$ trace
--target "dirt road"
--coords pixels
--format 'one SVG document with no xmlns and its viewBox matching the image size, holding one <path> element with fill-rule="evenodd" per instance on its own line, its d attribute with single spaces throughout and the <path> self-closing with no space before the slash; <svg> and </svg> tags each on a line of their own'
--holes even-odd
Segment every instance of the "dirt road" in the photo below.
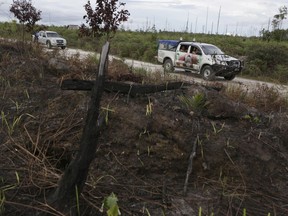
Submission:
<svg viewBox="0 0 288 216">
<path fill-rule="evenodd" d="M 248 79 L 237 77 L 232 81 L 228 81 L 220 77 L 215 80 L 215 81 L 220 83 L 226 86 L 230 86 L 232 85 L 237 87 L 241 87 L 250 91 L 256 88 L 260 85 L 266 85 L 270 88 L 274 88 L 281 94 L 285 95 L 288 91 L 288 86 L 286 85 L 279 84 L 260 81 Z M 148 71 L 148 72 L 152 72 L 159 71 L 164 73 L 162 65 L 158 64 L 154 64 L 140 61 L 131 59 L 124 59 L 124 62 L 129 66 L 133 68 L 142 68 Z M 179 80 L 180 79 L 184 81 L 191 82 L 193 82 L 204 83 L 208 81 L 205 81 L 198 75 L 191 73 L 185 73 L 182 69 L 175 71 L 175 73 L 171 73 L 170 75 L 175 77 L 175 78 Z M 63 51 L 61 50 L 65 56 L 69 56 L 77 54 L 81 55 L 80 56 L 80 58 L 84 58 L 88 56 L 89 55 L 94 55 L 95 53 L 93 52 L 85 51 L 78 49 L 70 49 L 70 48 Z M 119 57 L 114 56 L 110 56 L 110 59 L 115 58 L 119 59 Z"/>
</svg>

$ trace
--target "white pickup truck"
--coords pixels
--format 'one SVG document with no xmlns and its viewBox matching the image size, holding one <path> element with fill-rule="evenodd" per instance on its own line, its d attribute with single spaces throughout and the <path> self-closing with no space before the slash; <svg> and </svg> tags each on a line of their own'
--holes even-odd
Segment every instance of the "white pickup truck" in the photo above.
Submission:
<svg viewBox="0 0 288 216">
<path fill-rule="evenodd" d="M 243 67 L 243 62 L 237 59 L 227 55 L 222 52 L 219 48 L 214 45 L 205 43 L 193 42 L 189 42 L 174 40 L 159 40 L 158 45 L 158 52 L 157 59 L 163 66 L 165 72 L 173 72 L 175 68 L 185 69 L 185 71 L 194 72 L 202 75 L 204 80 L 214 80 L 216 76 L 224 77 L 227 80 L 233 80 L 236 75 L 240 73 Z"/>
<path fill-rule="evenodd" d="M 65 39 L 56 32 L 52 31 L 40 31 L 31 37 L 34 37 L 31 39 L 35 42 L 39 42 L 38 43 L 46 45 L 48 49 L 51 49 L 53 47 L 61 47 L 61 49 L 65 49 L 67 45 L 67 43 L 66 39 Z"/>
</svg>

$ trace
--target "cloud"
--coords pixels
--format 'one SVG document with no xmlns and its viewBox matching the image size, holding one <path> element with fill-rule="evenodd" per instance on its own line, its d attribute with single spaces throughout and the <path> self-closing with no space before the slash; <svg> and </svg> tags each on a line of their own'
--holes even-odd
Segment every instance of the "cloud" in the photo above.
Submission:
<svg viewBox="0 0 288 216">
<path fill-rule="evenodd" d="M 126 4 L 124 8 L 129 10 L 130 14 L 129 21 L 123 25 L 132 29 L 144 28 L 155 24 L 157 29 L 164 29 L 174 31 L 182 31 L 186 29 L 188 19 L 190 28 L 199 33 L 206 29 L 211 31 L 214 27 L 215 32 L 220 6 L 221 8 L 221 13 L 219 25 L 219 32 L 224 33 L 227 31 L 236 33 L 236 29 L 242 28 L 242 34 L 251 34 L 253 28 L 253 34 L 257 34 L 261 28 L 268 26 L 268 22 L 278 11 L 279 7 L 288 4 L 287 0 L 279 0 L 275 1 L 269 0 L 243 0 L 239 1 L 223 0 L 154 0 L 118 0 Z M 86 13 L 84 9 L 84 5 L 88 0 L 73 1 L 69 0 L 33 0 L 33 3 L 37 9 L 42 11 L 42 19 L 39 24 L 67 25 L 70 24 L 80 24 L 86 21 L 82 18 Z M 9 21 L 15 17 L 9 12 L 9 8 L 12 4 L 12 0 L 0 0 L 0 21 Z M 284 20 L 283 27 L 288 26 L 288 21 Z M 91 3 L 95 5 L 95 0 L 91 0 Z"/>
<path fill-rule="evenodd" d="M 127 6 L 132 6 L 138 8 L 144 8 L 148 9 L 148 8 L 153 10 L 158 9 L 156 10 L 160 9 L 161 10 L 169 8 L 170 9 L 181 9 L 181 10 L 190 8 L 195 7 L 195 5 L 189 2 L 179 0 L 171 1 L 152 1 L 146 0 L 148 1 L 143 0 L 137 1 L 131 0 L 127 0 L 123 2 L 125 2 Z"/>
</svg>

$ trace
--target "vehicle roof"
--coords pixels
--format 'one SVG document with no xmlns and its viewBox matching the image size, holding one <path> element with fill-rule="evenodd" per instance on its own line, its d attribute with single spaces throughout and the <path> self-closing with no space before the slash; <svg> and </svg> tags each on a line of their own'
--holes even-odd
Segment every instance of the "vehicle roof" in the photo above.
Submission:
<svg viewBox="0 0 288 216">
<path fill-rule="evenodd" d="M 43 30 L 39 32 L 53 33 L 58 33 L 54 31 L 47 31 Z"/>
<path fill-rule="evenodd" d="M 173 40 L 159 40 L 159 43 L 164 43 L 169 44 L 175 46 L 176 46 L 180 43 L 186 45 L 184 44 L 189 45 L 199 45 L 197 46 L 204 45 L 209 45 L 214 46 L 216 45 L 205 43 L 197 42 L 189 41 Z"/>
<path fill-rule="evenodd" d="M 215 45 L 207 43 L 196 42 L 186 41 L 181 41 L 181 44 L 194 45 L 199 45 L 197 46 L 204 45 L 208 45 L 215 46 Z"/>
</svg>

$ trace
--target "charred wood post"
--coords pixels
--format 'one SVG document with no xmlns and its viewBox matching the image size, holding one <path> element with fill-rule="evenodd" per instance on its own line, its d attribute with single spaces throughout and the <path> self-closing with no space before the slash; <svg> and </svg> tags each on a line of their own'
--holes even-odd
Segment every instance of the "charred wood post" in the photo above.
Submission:
<svg viewBox="0 0 288 216">
<path fill-rule="evenodd" d="M 107 72 L 108 56 L 109 48 L 110 46 L 108 42 L 106 42 L 102 49 L 98 71 L 95 83 L 92 88 L 91 97 L 88 112 L 86 118 L 86 122 L 84 127 L 79 150 L 74 160 L 72 160 L 68 166 L 59 182 L 58 187 L 55 191 L 50 200 L 53 206 L 55 206 L 59 211 L 65 212 L 70 211 L 71 206 L 75 206 L 76 194 L 80 195 L 86 181 L 90 164 L 94 158 L 96 150 L 98 143 L 98 137 L 100 130 L 100 126 L 98 123 L 100 101 L 102 95 L 105 77 L 105 73 Z"/>
</svg>

